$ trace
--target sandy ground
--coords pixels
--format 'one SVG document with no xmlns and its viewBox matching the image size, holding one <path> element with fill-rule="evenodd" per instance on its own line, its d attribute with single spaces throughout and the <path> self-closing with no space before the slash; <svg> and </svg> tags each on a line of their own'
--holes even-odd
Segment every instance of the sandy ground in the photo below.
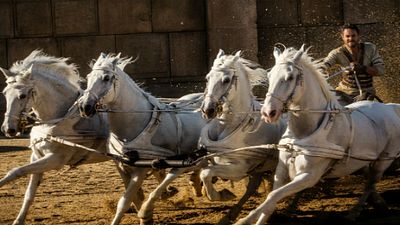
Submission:
<svg viewBox="0 0 400 225">
<path fill-rule="evenodd" d="M 110 224 L 113 217 L 116 202 L 124 191 L 121 179 L 111 161 L 100 164 L 85 165 L 69 171 L 67 167 L 59 171 L 51 171 L 46 173 L 27 218 L 26 224 Z M 362 179 L 358 176 L 350 176 L 342 178 L 326 186 L 331 186 L 330 191 L 320 191 L 321 188 L 314 188 L 306 191 L 295 210 L 288 211 L 286 202 L 280 203 L 275 213 L 268 224 L 292 225 L 316 224 L 327 225 L 339 223 L 343 224 L 400 225 L 400 172 L 394 172 L 386 175 L 382 181 L 377 185 L 378 189 L 383 195 L 389 206 L 389 211 L 381 213 L 369 207 L 364 210 L 360 218 L 355 222 L 350 222 L 343 220 L 347 210 L 353 206 L 362 190 Z M 188 174 L 174 182 L 173 186 L 179 189 L 178 194 L 167 200 L 160 200 L 156 205 L 154 219 L 156 224 L 198 224 L 216 224 L 219 220 L 237 200 L 225 202 L 210 202 L 204 197 L 196 197 L 192 194 L 188 185 Z M 11 224 L 15 218 L 21 206 L 28 177 L 23 177 L 0 188 L 0 224 Z M 26 140 L 16 140 L 0 139 L 0 176 L 4 176 L 8 170 L 14 167 L 26 164 L 29 160 L 30 151 L 25 148 Z M 247 214 L 265 199 L 266 193 L 265 188 L 260 188 L 257 196 L 251 198 L 244 207 L 240 217 Z M 234 189 L 229 182 L 218 181 L 218 188 L 229 188 L 239 197 L 244 190 L 244 182 L 235 183 Z M 140 224 L 135 213 L 127 213 L 121 224 Z M 145 181 L 143 188 L 147 194 L 155 188 L 156 182 L 152 178 Z"/>
</svg>

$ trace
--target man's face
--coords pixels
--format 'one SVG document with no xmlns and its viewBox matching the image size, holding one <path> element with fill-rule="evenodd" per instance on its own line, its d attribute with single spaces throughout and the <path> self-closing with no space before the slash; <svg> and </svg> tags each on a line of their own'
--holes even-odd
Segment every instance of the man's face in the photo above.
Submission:
<svg viewBox="0 0 400 225">
<path fill-rule="evenodd" d="M 341 35 L 343 42 L 347 47 L 352 48 L 356 47 L 359 42 L 359 35 L 356 30 L 350 29 L 344 29 Z"/>
</svg>

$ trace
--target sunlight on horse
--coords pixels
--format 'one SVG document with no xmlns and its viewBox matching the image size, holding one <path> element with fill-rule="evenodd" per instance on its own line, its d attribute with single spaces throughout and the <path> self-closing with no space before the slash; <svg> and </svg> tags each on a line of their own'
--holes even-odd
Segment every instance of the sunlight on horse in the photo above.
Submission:
<svg viewBox="0 0 400 225">
<path fill-rule="evenodd" d="M 129 157 L 133 160 L 162 158 L 191 153 L 196 149 L 198 139 L 200 135 L 200 130 L 205 126 L 206 122 L 201 116 L 201 112 L 188 110 L 181 112 L 175 108 L 171 109 L 168 105 L 162 103 L 150 94 L 143 91 L 123 70 L 121 66 L 132 62 L 132 60 L 110 54 L 106 55 L 102 53 L 96 61 L 87 77 L 88 83 L 85 93 L 79 100 L 79 108 L 83 116 L 93 116 L 96 112 L 96 105 L 105 106 L 108 115 L 110 127 L 109 149 L 117 154 Z M 194 170 L 192 168 L 172 168 L 159 186 L 153 191 L 142 205 L 138 214 L 142 224 L 153 224 L 153 211 L 155 202 L 170 183 L 179 175 L 185 172 Z M 127 189 L 117 206 L 117 211 L 112 224 L 117 224 L 121 221 L 123 214 L 127 209 L 134 193 L 139 189 L 145 174 L 150 168 L 136 168 L 126 165 L 124 167 L 131 172 Z"/>
<path fill-rule="evenodd" d="M 367 101 L 358 102 L 344 107 L 339 104 L 335 95 L 331 94 L 331 88 L 324 79 L 322 74 L 317 70 L 318 66 L 308 55 L 303 46 L 299 51 L 292 48 L 285 49 L 282 53 L 279 49 L 274 48 L 275 65 L 269 73 L 269 87 L 261 113 L 266 122 L 276 122 L 287 109 L 289 116 L 288 128 L 280 144 L 280 160 L 276 169 L 274 185 L 266 200 L 246 217 L 240 220 L 235 224 L 250 224 L 257 220 L 258 225 L 264 224 L 272 214 L 278 202 L 286 197 L 313 186 L 322 178 L 328 178 L 341 177 L 352 173 L 362 168 L 368 170 L 367 179 L 364 192 L 360 198 L 358 203 L 349 214 L 349 218 L 354 219 L 360 214 L 366 202 L 370 201 L 375 205 L 385 208 L 384 201 L 377 192 L 375 186 L 380 179 L 383 173 L 395 158 L 399 156 L 400 137 L 400 104 L 385 104 Z"/>
<path fill-rule="evenodd" d="M 254 149 L 237 152 L 229 152 L 235 149 L 248 146 L 278 143 L 287 125 L 283 120 L 275 124 L 269 124 L 263 123 L 259 112 L 261 105 L 252 94 L 252 88 L 256 85 L 266 85 L 267 71 L 263 69 L 257 64 L 240 57 L 240 51 L 233 55 L 227 55 L 220 49 L 210 71 L 206 76 L 207 82 L 204 100 L 201 108 L 204 117 L 212 119 L 203 130 L 198 145 L 205 147 L 209 153 L 223 153 L 219 156 L 213 157 L 210 164 L 202 170 L 200 175 L 208 198 L 213 201 L 229 200 L 235 197 L 231 192 L 225 189 L 219 192 L 216 191 L 212 182 L 213 177 L 238 181 L 250 175 L 250 179 L 246 191 L 242 198 L 220 222 L 220 224 L 227 224 L 236 219 L 243 205 L 251 195 L 255 193 L 262 180 L 263 173 L 267 171 L 274 171 L 278 162 L 278 152 L 274 150 Z"/>
<path fill-rule="evenodd" d="M 21 132 L 20 123 L 30 110 L 34 112 L 37 125 L 33 126 L 30 135 L 30 146 L 32 151 L 30 164 L 12 169 L 5 177 L 0 180 L 0 187 L 17 178 L 31 174 L 29 182 L 20 211 L 13 224 L 24 224 L 28 210 L 33 201 L 44 172 L 61 169 L 65 164 L 73 167 L 83 164 L 100 162 L 110 159 L 102 155 L 48 140 L 48 136 L 58 136 L 100 151 L 105 152 L 108 133 L 108 126 L 107 119 L 101 115 L 88 119 L 80 119 L 77 107 L 71 107 L 79 95 L 83 92 L 79 84 L 80 79 L 75 65 L 66 63 L 68 59 L 48 56 L 41 51 L 35 50 L 26 58 L 13 64 L 10 70 L 0 69 L 6 77 L 7 85 L 3 91 L 7 104 L 2 130 L 8 137 L 14 137 Z"/>
</svg>

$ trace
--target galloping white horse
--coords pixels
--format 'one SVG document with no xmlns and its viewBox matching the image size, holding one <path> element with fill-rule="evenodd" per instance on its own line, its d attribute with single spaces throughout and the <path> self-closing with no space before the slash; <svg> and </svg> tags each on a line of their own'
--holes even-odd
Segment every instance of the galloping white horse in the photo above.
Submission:
<svg viewBox="0 0 400 225">
<path fill-rule="evenodd" d="M 286 128 L 286 123 L 282 120 L 275 124 L 267 124 L 262 122 L 259 111 L 261 107 L 260 103 L 256 101 L 252 93 L 252 86 L 259 84 L 265 84 L 267 77 L 267 71 L 261 68 L 256 64 L 240 57 L 240 51 L 233 55 L 226 55 L 221 49 L 214 62 L 210 72 L 206 75 L 207 83 L 204 100 L 201 109 L 205 118 L 212 119 L 202 131 L 198 145 L 204 146 L 210 153 L 222 153 L 222 155 L 212 158 L 212 162 L 205 168 L 200 173 L 208 198 L 213 201 L 230 199 L 235 196 L 229 191 L 225 189 L 219 192 L 214 189 L 212 178 L 217 177 L 237 181 L 250 175 L 250 179 L 246 191 L 242 198 L 220 222 L 220 224 L 235 220 L 243 205 L 251 195 L 255 193 L 262 180 L 262 174 L 267 171 L 274 171 L 278 162 L 278 151 L 268 152 L 264 149 L 258 149 L 234 152 L 229 152 L 235 149 L 249 146 L 265 144 L 277 144 Z"/>
<path fill-rule="evenodd" d="M 23 60 L 14 63 L 10 70 L 0 69 L 6 77 L 7 86 L 3 91 L 7 104 L 2 130 L 8 137 L 15 137 L 20 131 L 19 123 L 22 117 L 32 109 L 40 125 L 34 126 L 30 134 L 30 144 L 32 151 L 30 164 L 15 168 L 8 172 L 6 176 L 0 180 L 0 187 L 11 181 L 23 176 L 31 174 L 21 210 L 13 224 L 24 224 L 28 210 L 34 199 L 36 191 L 42 178 L 44 172 L 61 169 L 65 165 L 76 166 L 87 163 L 93 163 L 108 160 L 106 156 L 55 142 L 48 139 L 48 135 L 61 137 L 79 144 L 105 152 L 108 133 L 107 117 L 97 116 L 90 119 L 80 119 L 77 107 L 69 109 L 83 91 L 79 85 L 79 77 L 76 67 L 72 64 L 66 64 L 67 58 L 55 58 L 46 55 L 42 52 L 36 50 Z"/>
<path fill-rule="evenodd" d="M 95 106 L 100 103 L 106 106 L 110 112 L 108 113 L 110 128 L 109 148 L 121 155 L 128 155 L 135 161 L 134 155 L 139 159 L 149 159 L 164 158 L 184 154 L 192 153 L 196 148 L 201 128 L 205 126 L 206 122 L 201 116 L 201 112 L 187 111 L 181 113 L 176 109 L 172 109 L 141 89 L 117 64 L 127 64 L 132 60 L 121 58 L 110 54 L 106 55 L 102 53 L 96 61 L 87 77 L 88 85 L 84 95 L 79 99 L 79 108 L 83 116 L 91 116 L 95 114 Z M 142 205 L 138 214 L 142 224 L 152 224 L 154 204 L 168 184 L 180 174 L 193 168 L 173 168 L 167 175 L 165 180 L 150 194 L 146 202 Z M 136 168 L 130 171 L 131 180 L 124 195 L 120 200 L 117 207 L 117 211 L 112 224 L 118 224 L 128 207 L 134 193 L 138 190 L 146 172 L 150 168 Z M 131 168 L 126 166 L 127 171 Z"/>
<path fill-rule="evenodd" d="M 385 208 L 384 200 L 376 192 L 375 183 L 380 180 L 384 171 L 399 154 L 400 138 L 400 104 L 385 104 L 367 101 L 353 103 L 345 108 L 340 105 L 320 72 L 316 69 L 318 65 L 307 54 L 303 47 L 298 51 L 292 48 L 285 49 L 282 54 L 278 48 L 274 49 L 275 64 L 269 75 L 269 87 L 261 113 L 266 122 L 276 122 L 286 108 L 290 112 L 288 128 L 279 146 L 286 151 L 280 151 L 280 160 L 275 175 L 274 189 L 263 203 L 246 217 L 240 220 L 237 224 L 250 224 L 258 219 L 257 224 L 264 224 L 273 212 L 277 202 L 286 197 L 302 190 L 313 186 L 323 177 L 331 178 L 344 176 L 365 167 L 368 171 L 368 177 L 363 195 L 349 216 L 354 219 L 358 216 L 367 200 L 371 200 L 375 204 Z"/>
</svg>

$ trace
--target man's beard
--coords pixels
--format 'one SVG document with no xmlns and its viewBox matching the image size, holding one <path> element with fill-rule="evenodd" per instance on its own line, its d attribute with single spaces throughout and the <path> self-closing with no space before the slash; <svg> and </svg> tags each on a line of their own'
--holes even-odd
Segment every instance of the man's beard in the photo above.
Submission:
<svg viewBox="0 0 400 225">
<path fill-rule="evenodd" d="M 355 42 L 348 42 L 348 46 L 351 48 L 352 48 L 356 47 L 358 43 L 354 41 Z"/>
</svg>

